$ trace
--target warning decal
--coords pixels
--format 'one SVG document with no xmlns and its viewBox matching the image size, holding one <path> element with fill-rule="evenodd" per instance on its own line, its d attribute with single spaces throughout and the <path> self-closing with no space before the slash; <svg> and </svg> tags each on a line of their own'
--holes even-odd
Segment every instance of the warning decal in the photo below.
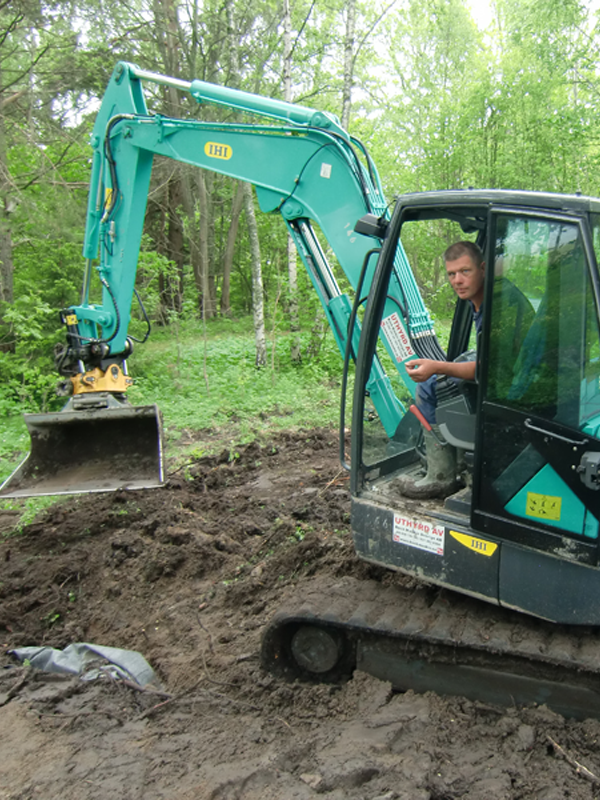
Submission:
<svg viewBox="0 0 600 800">
<path fill-rule="evenodd" d="M 401 362 L 410 357 L 414 357 L 416 354 L 410 343 L 409 338 L 403 323 L 398 313 L 394 312 L 389 316 L 383 319 L 381 323 L 381 327 L 397 362 Z"/>
<path fill-rule="evenodd" d="M 561 515 L 562 498 L 559 496 L 550 496 L 531 492 L 527 492 L 526 515 L 538 518 L 544 520 L 560 521 Z"/>
<path fill-rule="evenodd" d="M 444 555 L 444 526 L 436 526 L 426 521 L 407 518 L 401 515 L 395 514 L 393 525 L 393 541 L 399 543 L 439 555 Z"/>
</svg>

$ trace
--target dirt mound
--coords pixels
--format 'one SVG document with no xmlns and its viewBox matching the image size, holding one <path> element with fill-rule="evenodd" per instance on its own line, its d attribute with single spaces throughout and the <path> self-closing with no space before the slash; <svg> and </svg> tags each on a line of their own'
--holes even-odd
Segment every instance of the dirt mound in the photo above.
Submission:
<svg viewBox="0 0 600 800">
<path fill-rule="evenodd" d="M 19 536 L 7 537 L 0 545 L 0 629 L 4 651 L 0 676 L 0 707 L 5 735 L 0 738 L 0 798 L 14 800 L 40 796 L 70 798 L 275 799 L 314 797 L 425 800 L 456 798 L 589 798 L 597 796 L 593 775 L 584 777 L 577 763 L 600 775 L 599 723 L 573 723 L 543 708 L 520 710 L 491 708 L 456 698 L 392 694 L 389 686 L 359 673 L 345 686 L 285 684 L 262 672 L 258 658 L 262 628 L 287 595 L 309 579 L 327 584 L 343 575 L 389 581 L 394 576 L 357 561 L 350 538 L 348 479 L 339 467 L 336 434 L 320 430 L 278 435 L 272 442 L 236 448 L 178 469 L 164 489 L 72 498 L 49 510 Z M 14 664 L 7 651 L 18 646 L 45 644 L 61 648 L 79 640 L 140 651 L 156 670 L 163 687 L 153 693 L 108 680 L 85 683 L 69 677 L 49 676 Z"/>
</svg>

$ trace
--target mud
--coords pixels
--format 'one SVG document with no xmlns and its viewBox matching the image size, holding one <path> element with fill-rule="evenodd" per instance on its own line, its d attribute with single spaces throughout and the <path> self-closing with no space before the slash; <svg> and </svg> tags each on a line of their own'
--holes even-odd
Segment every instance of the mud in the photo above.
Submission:
<svg viewBox="0 0 600 800">
<path fill-rule="evenodd" d="M 308 582 L 322 581 L 324 586 L 346 575 L 391 583 L 404 579 L 361 563 L 354 557 L 349 529 L 348 477 L 339 469 L 336 433 L 321 430 L 279 435 L 270 442 L 242 447 L 179 468 L 164 489 L 79 497 L 53 507 L 20 534 L 7 535 L 0 544 L 0 799 L 13 800 L 32 798 L 154 800 L 284 800 L 316 798 L 370 800 L 535 799 L 600 798 L 600 722 L 567 720 L 545 708 L 502 708 L 436 695 L 394 694 L 389 685 L 359 673 L 342 686 L 286 684 L 262 672 L 259 661 L 260 631 L 285 598 Z M 86 683 L 75 678 L 46 675 L 16 664 L 8 652 L 17 646 L 46 644 L 61 648 L 78 640 L 141 651 L 157 672 L 162 687 L 143 692 L 109 679 Z M 7 514 L 0 521 L 6 534 L 15 520 Z"/>
</svg>

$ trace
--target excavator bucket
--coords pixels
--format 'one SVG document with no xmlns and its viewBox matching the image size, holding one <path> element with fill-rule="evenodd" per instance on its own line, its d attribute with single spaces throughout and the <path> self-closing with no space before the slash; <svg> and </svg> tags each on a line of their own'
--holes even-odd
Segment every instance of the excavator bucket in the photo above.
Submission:
<svg viewBox="0 0 600 800">
<path fill-rule="evenodd" d="M 158 487 L 164 482 L 164 476 L 161 415 L 156 405 L 135 407 L 129 406 L 61 412 L 48 414 L 26 414 L 25 419 L 31 438 L 30 454 L 0 488 L 0 498 L 13 498 L 46 495 L 72 494 Z"/>
</svg>

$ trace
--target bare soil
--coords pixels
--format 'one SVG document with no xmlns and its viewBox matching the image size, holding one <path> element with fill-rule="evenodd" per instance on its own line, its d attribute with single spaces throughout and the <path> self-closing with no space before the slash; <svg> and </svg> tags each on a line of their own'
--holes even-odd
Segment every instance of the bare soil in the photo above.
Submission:
<svg viewBox="0 0 600 800">
<path fill-rule="evenodd" d="M 80 497 L 54 506 L 19 535 L 7 535 L 0 544 L 0 799 L 13 800 L 36 798 L 152 800 L 284 800 L 316 798 L 371 800 L 478 800 L 600 798 L 600 722 L 567 720 L 545 708 L 500 708 L 433 694 L 394 694 L 389 685 L 359 673 L 343 686 L 287 684 L 263 672 L 259 660 L 261 630 L 287 596 L 308 581 L 329 584 L 346 576 L 390 582 L 404 579 L 361 563 L 354 554 L 349 529 L 348 479 L 339 469 L 336 434 L 322 429 L 287 434 L 193 463 L 172 474 L 165 489 Z M 158 673 L 164 693 L 143 692 L 108 679 L 91 682 L 46 674 L 16 664 L 9 651 L 18 646 L 47 644 L 61 649 L 72 642 L 90 642 L 140 651 Z M 10 516 L 0 519 L 6 533 L 15 522 Z"/>
</svg>

